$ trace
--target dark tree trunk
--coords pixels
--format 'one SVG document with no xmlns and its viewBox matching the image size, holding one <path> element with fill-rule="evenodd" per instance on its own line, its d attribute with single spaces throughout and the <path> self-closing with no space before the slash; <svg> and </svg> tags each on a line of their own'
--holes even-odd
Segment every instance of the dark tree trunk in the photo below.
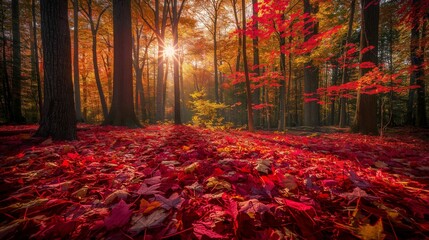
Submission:
<svg viewBox="0 0 429 240">
<path fill-rule="evenodd" d="M 331 99 L 330 110 L 330 122 L 329 120 L 330 125 L 335 125 L 335 99 Z M 337 85 L 338 77 L 339 68 L 338 63 L 336 63 L 333 69 L 332 76 L 332 86 L 333 86 Z"/>
<path fill-rule="evenodd" d="M 255 130 L 254 127 L 253 117 L 252 104 L 252 96 L 250 84 L 249 71 L 247 62 L 246 43 L 246 35 L 247 34 L 243 33 L 243 42 L 242 46 L 243 60 L 246 84 L 246 90 L 247 110 L 248 130 L 252 132 Z M 246 29 L 245 1 L 246 0 L 242 0 L 242 27 L 244 33 Z"/>
<path fill-rule="evenodd" d="M 35 135 L 42 137 L 46 137 L 50 136 L 55 140 L 71 140 L 76 139 L 76 118 L 73 97 L 73 91 L 71 61 L 71 48 L 68 18 L 68 1 L 58 0 L 40 0 L 41 22 L 44 64 L 44 101 L 40 126 Z"/>
<path fill-rule="evenodd" d="M 216 103 L 219 103 L 219 82 L 218 71 L 218 67 L 217 44 L 217 15 L 214 20 L 214 24 L 213 41 L 213 45 L 214 57 L 213 61 L 214 67 L 214 79 L 215 97 Z"/>
<path fill-rule="evenodd" d="M 315 66 L 311 60 L 304 64 L 304 94 L 305 94 L 304 98 L 317 98 L 317 93 L 319 77 L 319 68 Z M 316 101 L 304 101 L 304 105 L 303 109 L 304 113 L 304 117 L 303 126 L 319 126 L 320 122 L 319 105 Z M 314 22 L 308 18 L 305 21 L 305 28 L 308 32 L 304 37 L 304 41 L 309 41 L 318 31 L 318 23 Z M 319 7 L 310 5 L 310 0 L 304 0 L 304 12 L 310 15 L 317 13 Z"/>
<path fill-rule="evenodd" d="M 81 108 L 80 89 L 79 76 L 79 58 L 78 45 L 79 47 L 78 38 L 79 26 L 78 22 L 79 16 L 78 17 L 79 11 L 79 5 L 78 0 L 74 0 L 73 3 L 73 9 L 74 29 L 74 33 L 73 38 L 74 36 L 73 45 L 73 65 L 74 87 L 74 95 L 77 121 L 82 122 L 83 122 L 83 120 Z"/>
<path fill-rule="evenodd" d="M 179 8 L 178 4 L 178 0 L 174 0 L 171 2 L 172 14 L 172 20 L 171 18 L 172 26 L 173 42 L 175 53 L 173 57 L 174 65 L 173 80 L 174 78 L 174 118 L 175 124 L 182 124 L 181 116 L 180 87 L 180 83 L 179 60 L 179 54 L 177 53 L 178 49 L 178 28 L 180 16 L 184 5 L 186 0 L 183 0 Z"/>
<path fill-rule="evenodd" d="M 108 115 L 108 109 L 105 97 L 100 78 L 99 71 L 97 52 L 97 35 L 101 18 L 108 8 L 106 7 L 100 12 L 96 21 L 96 23 L 93 19 L 93 18 L 92 0 L 86 0 L 88 8 L 87 10 L 83 8 L 82 7 L 83 15 L 84 13 L 89 21 L 92 37 L 92 52 L 94 72 L 97 88 L 99 93 L 100 101 L 102 107 L 102 111 L 104 119 L 106 119 Z"/>
<path fill-rule="evenodd" d="M 131 0 L 113 0 L 113 21 L 114 43 L 114 63 L 113 96 L 111 107 L 108 118 L 106 119 L 105 124 L 118 126 L 139 127 L 141 126 L 136 117 L 134 112 L 133 95 L 132 61 L 132 43 L 131 20 Z"/>
<path fill-rule="evenodd" d="M 93 33 L 92 40 L 92 52 L 93 60 L 94 72 L 97 88 L 99 93 L 100 101 L 102 107 L 102 111 L 104 119 L 106 119 L 108 114 L 108 109 L 104 93 L 102 86 L 101 81 L 99 74 L 98 60 L 97 53 L 97 40 L 96 33 Z"/>
<path fill-rule="evenodd" d="M 157 69 L 156 92 L 155 96 L 156 100 L 156 108 L 155 115 L 156 121 L 164 121 L 165 115 L 165 105 L 164 101 L 165 97 L 163 93 L 164 93 L 164 48 L 165 34 L 166 24 L 169 2 L 166 0 L 164 2 L 162 13 L 162 18 L 160 15 L 160 0 L 155 0 L 154 14 L 155 16 L 154 22 L 155 26 L 153 28 L 155 31 L 157 36 L 158 50 L 157 65 L 158 63 Z"/>
<path fill-rule="evenodd" d="M 288 65 L 288 71 L 287 84 L 288 82 L 287 91 L 287 96 L 285 109 L 286 117 L 286 125 L 291 126 L 291 123 L 290 118 L 291 120 L 290 111 L 290 100 L 291 94 L 292 74 L 292 57 L 293 59 L 292 52 L 292 43 L 293 39 L 292 35 L 290 35 L 288 40 L 289 42 L 289 48 Z M 290 31 L 292 32 L 292 24 L 290 27 Z"/>
<path fill-rule="evenodd" d="M 260 65 L 259 56 L 259 39 L 256 33 L 257 33 L 259 27 L 258 25 L 258 21 L 254 21 L 253 27 L 254 35 L 252 42 L 253 50 L 253 63 L 254 67 L 253 71 L 255 75 L 255 77 L 259 77 L 260 76 L 260 72 L 259 63 Z M 261 92 L 260 88 L 255 88 L 253 93 L 252 96 L 252 102 L 255 104 L 260 104 L 260 96 Z M 258 0 L 252 0 L 253 8 L 253 17 L 257 19 L 259 10 Z M 261 111 L 263 110 L 259 110 L 255 112 L 254 113 L 254 122 L 256 126 L 259 126 L 261 121 Z"/>
<path fill-rule="evenodd" d="M 142 34 L 143 26 L 136 25 L 135 40 L 133 37 L 133 66 L 136 78 L 136 89 L 135 94 L 136 92 L 135 98 L 136 116 L 140 107 L 143 121 L 147 119 L 147 112 L 145 106 L 145 97 L 143 84 L 142 79 L 143 81 L 143 70 L 145 65 L 145 61 L 147 54 L 148 48 L 146 48 L 143 59 L 142 64 L 140 64 L 141 59 L 140 58 L 140 49 L 141 51 L 140 42 L 141 36 Z"/>
<path fill-rule="evenodd" d="M 36 7 L 35 0 L 32 0 L 31 9 L 32 7 L 32 15 L 33 45 L 32 47 L 33 51 L 33 60 L 34 76 L 36 80 L 37 86 L 37 103 L 39 110 L 39 116 L 41 119 L 42 111 L 42 106 L 43 102 L 42 97 L 41 83 L 39 65 L 38 43 L 37 32 L 36 11 Z"/>
<path fill-rule="evenodd" d="M 416 84 L 420 88 L 417 88 L 417 107 L 416 122 L 416 126 L 421 127 L 427 127 L 428 123 L 427 124 L 426 105 L 426 101 L 425 94 L 426 96 L 425 79 L 424 67 L 425 65 L 424 61 L 424 57 L 426 38 L 426 19 L 422 19 L 425 21 L 422 26 L 420 19 L 417 14 L 413 14 L 413 25 L 412 32 L 417 32 L 417 43 L 411 49 L 411 64 L 416 67 L 412 73 L 415 80 Z M 420 6 L 421 0 L 413 0 L 413 4 L 416 6 Z M 419 40 L 419 29 L 421 29 L 421 33 L 420 44 L 418 44 Z"/>
<path fill-rule="evenodd" d="M 156 121 L 164 121 L 164 111 L 165 109 L 163 108 L 164 104 L 164 93 L 163 95 L 164 89 L 164 68 L 163 43 L 163 39 L 162 39 L 158 37 L 158 59 L 157 72 L 156 93 Z"/>
<path fill-rule="evenodd" d="M 10 122 L 11 120 L 11 91 L 9 83 L 9 78 L 7 62 L 8 61 L 6 51 L 7 44 L 7 40 L 4 26 L 5 18 L 4 9 L 2 0 L 0 0 L 0 4 L 1 18 L 2 16 L 1 22 L 2 44 L 2 75 L 3 93 L 5 105 L 5 116 Z"/>
<path fill-rule="evenodd" d="M 380 9 L 378 4 L 372 4 L 374 0 L 361 0 L 361 8 L 362 10 L 361 23 L 360 50 L 371 46 L 375 47 L 371 50 L 360 54 L 360 63 L 365 62 L 371 62 L 377 65 L 378 63 L 378 36 L 379 14 Z M 356 113 L 353 126 L 353 130 L 359 133 L 376 135 L 378 134 L 377 121 L 377 95 L 362 94 L 359 90 L 357 100 Z M 360 68 L 359 76 L 362 77 L 373 69 L 368 68 Z"/>
<path fill-rule="evenodd" d="M 21 105 L 21 54 L 20 31 L 20 19 L 19 0 L 12 0 L 12 24 L 13 46 L 13 53 L 12 60 L 13 64 L 12 79 L 12 122 L 17 123 L 24 123 L 26 119 L 22 116 Z"/>
<path fill-rule="evenodd" d="M 341 83 L 344 84 L 348 82 L 347 53 L 346 55 L 347 51 L 346 47 L 349 42 L 350 44 L 351 38 L 355 9 L 355 5 L 356 0 L 352 0 L 350 4 L 350 15 L 348 25 L 348 29 L 345 43 L 343 49 L 343 63 L 343 67 L 342 78 Z M 346 123 L 347 116 L 346 107 L 346 98 L 341 97 L 340 100 L 340 106 L 339 113 L 340 111 L 339 127 L 341 128 L 345 127 Z"/>
<path fill-rule="evenodd" d="M 285 130 L 286 126 L 286 118 L 285 120 L 286 112 L 285 114 L 286 108 L 286 56 L 284 52 L 281 50 L 285 48 L 286 40 L 283 36 L 284 32 L 280 32 L 278 36 L 279 38 L 280 61 L 280 65 L 281 75 L 282 77 L 280 81 L 279 96 L 279 115 L 278 130 L 283 131 Z M 284 21 L 285 16 L 283 15 L 282 17 Z"/>
</svg>

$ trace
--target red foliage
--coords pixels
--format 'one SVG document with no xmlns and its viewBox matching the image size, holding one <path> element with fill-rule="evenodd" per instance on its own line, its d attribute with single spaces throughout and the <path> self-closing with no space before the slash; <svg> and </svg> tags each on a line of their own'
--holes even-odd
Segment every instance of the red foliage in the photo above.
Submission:
<svg viewBox="0 0 429 240">
<path fill-rule="evenodd" d="M 274 239 L 302 237 L 308 239 L 331 239 L 372 238 L 374 234 L 382 234 L 386 239 L 399 238 L 423 239 L 429 232 L 427 221 L 429 200 L 428 176 L 429 150 L 426 142 L 403 134 L 384 138 L 345 133 L 315 134 L 301 132 L 297 135 L 262 132 L 254 133 L 239 131 L 215 131 L 193 127 L 163 125 L 134 130 L 117 127 L 87 127 L 78 132 L 79 140 L 70 142 L 41 141 L 30 139 L 28 133 L 11 135 L 10 129 L 2 126 L 0 134 L 9 131 L 7 136 L 1 135 L 0 140 L 7 148 L 0 154 L 1 170 L 0 235 L 5 239 L 47 239 L 60 238 L 83 239 L 95 238 L 116 239 L 178 237 L 185 239 Z"/>
</svg>

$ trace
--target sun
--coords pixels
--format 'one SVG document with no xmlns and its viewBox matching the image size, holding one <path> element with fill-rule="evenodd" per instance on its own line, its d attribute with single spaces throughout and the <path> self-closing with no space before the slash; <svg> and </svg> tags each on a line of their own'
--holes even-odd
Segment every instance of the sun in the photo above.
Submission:
<svg viewBox="0 0 429 240">
<path fill-rule="evenodd" d="M 173 46 L 169 45 L 170 46 L 166 46 L 164 50 L 164 54 L 165 56 L 170 58 L 173 57 L 174 57 L 175 53 L 175 48 Z"/>
</svg>

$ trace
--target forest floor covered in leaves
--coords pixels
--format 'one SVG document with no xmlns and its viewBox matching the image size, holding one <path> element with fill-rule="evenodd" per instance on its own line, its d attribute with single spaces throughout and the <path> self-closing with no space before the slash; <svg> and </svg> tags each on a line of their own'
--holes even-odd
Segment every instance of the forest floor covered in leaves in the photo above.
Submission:
<svg viewBox="0 0 429 240">
<path fill-rule="evenodd" d="M 429 141 L 401 131 L 382 138 L 348 133 L 306 133 L 302 134 L 211 130 L 187 126 L 159 125 L 136 129 L 80 125 L 78 133 L 79 141 L 57 142 L 30 138 L 37 126 L 0 127 L 0 239 L 46 239 L 61 238 L 84 239 L 262 239 L 422 239 L 429 238 Z"/>
</svg>

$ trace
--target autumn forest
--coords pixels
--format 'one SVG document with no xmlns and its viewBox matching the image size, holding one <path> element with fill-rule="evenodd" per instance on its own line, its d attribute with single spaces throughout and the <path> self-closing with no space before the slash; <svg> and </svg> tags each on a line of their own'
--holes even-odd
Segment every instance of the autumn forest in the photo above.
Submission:
<svg viewBox="0 0 429 240">
<path fill-rule="evenodd" d="M 0 239 L 422 239 L 429 238 L 429 129 L 428 63 L 429 1 L 424 0 L 0 0 Z"/>
</svg>

